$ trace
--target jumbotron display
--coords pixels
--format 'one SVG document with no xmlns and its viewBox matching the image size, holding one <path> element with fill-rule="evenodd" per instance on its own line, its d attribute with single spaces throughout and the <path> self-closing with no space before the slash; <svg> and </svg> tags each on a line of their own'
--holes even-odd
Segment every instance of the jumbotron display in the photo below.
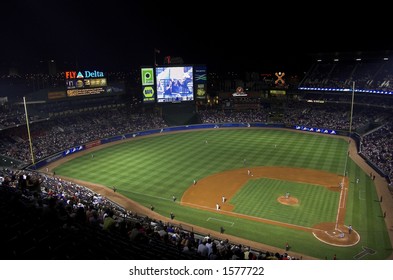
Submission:
<svg viewBox="0 0 393 280">
<path fill-rule="evenodd" d="M 156 82 L 157 102 L 177 102 L 194 101 L 194 91 L 193 70 L 193 66 L 167 66 L 163 67 L 156 67 Z"/>
</svg>

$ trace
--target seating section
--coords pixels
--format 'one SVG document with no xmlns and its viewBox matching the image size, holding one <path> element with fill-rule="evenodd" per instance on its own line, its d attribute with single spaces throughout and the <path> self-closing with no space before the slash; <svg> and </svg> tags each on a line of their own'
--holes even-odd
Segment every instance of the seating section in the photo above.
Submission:
<svg viewBox="0 0 393 280">
<path fill-rule="evenodd" d="M 0 187 L 0 208 L 2 212 L 0 219 L 1 229 L 3 236 L 1 243 L 0 260 L 126 260 L 130 259 L 147 260 L 155 259 L 170 260 L 237 259 L 272 259 L 293 258 L 284 253 L 263 252 L 237 244 L 232 244 L 227 240 L 220 240 L 211 238 L 207 234 L 190 232 L 176 225 L 159 221 L 127 211 L 114 203 L 84 187 L 73 183 L 59 180 L 55 178 L 21 170 L 3 169 L 0 174 L 4 180 Z M 201 250 L 205 245 L 210 243 L 210 249 Z M 41 183 L 39 188 L 34 184 L 38 179 Z"/>
</svg>

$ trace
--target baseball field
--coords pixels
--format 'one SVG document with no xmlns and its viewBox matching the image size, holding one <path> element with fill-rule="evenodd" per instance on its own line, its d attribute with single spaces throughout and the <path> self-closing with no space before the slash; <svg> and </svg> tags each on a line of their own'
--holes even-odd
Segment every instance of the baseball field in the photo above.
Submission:
<svg viewBox="0 0 393 280">
<path fill-rule="evenodd" d="M 321 259 L 331 259 L 334 254 L 340 259 L 372 259 L 379 260 L 386 259 L 391 255 L 392 247 L 374 183 L 370 176 L 351 159 L 348 138 L 278 129 L 243 129 L 213 129 L 161 134 L 154 136 L 142 137 L 81 152 L 51 165 L 56 175 L 95 187 L 104 195 L 113 196 L 115 201 L 127 208 L 132 207 L 125 202 L 128 198 L 139 205 L 138 210 L 167 221 L 172 211 L 175 216 L 172 222 L 196 229 L 201 229 L 218 237 L 239 238 L 283 251 L 286 243 L 290 244 L 289 255 Z M 112 190 L 114 185 L 117 190 L 115 195 Z M 154 205 L 154 211 L 149 210 Z"/>
</svg>

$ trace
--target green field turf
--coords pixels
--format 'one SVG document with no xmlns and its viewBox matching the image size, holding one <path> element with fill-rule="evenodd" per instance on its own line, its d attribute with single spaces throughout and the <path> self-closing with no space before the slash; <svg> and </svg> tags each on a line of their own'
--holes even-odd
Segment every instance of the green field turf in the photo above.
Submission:
<svg viewBox="0 0 393 280">
<path fill-rule="evenodd" d="M 290 243 L 293 251 L 323 259 L 337 254 L 339 259 L 351 259 L 362 250 L 362 246 L 370 247 L 377 252 L 373 255 L 368 255 L 362 259 L 386 259 L 392 249 L 373 182 L 363 171 L 350 160 L 346 160 L 348 144 L 345 140 L 325 135 L 274 129 L 215 129 L 178 133 L 161 134 L 153 137 L 139 138 L 94 152 L 94 158 L 89 154 L 81 156 L 62 165 L 55 169 L 56 174 L 75 178 L 108 186 L 116 186 L 119 192 L 146 206 L 153 204 L 156 211 L 166 216 L 172 211 L 176 214 L 176 221 L 182 221 L 218 231 L 220 226 L 224 226 L 226 233 L 282 248 L 286 242 Z M 317 240 L 309 233 L 222 215 L 182 206 L 172 201 L 172 196 L 180 197 L 193 181 L 221 171 L 245 167 L 242 159 L 246 159 L 247 166 L 288 166 L 323 170 L 342 175 L 347 166 L 350 182 L 346 224 L 352 224 L 353 228 L 361 234 L 361 240 L 356 246 L 341 248 L 324 244 Z M 259 216 L 268 215 L 270 219 L 283 221 L 294 224 L 310 226 L 315 223 L 334 221 L 337 212 L 338 198 L 337 194 L 321 189 L 317 186 L 278 181 L 275 188 L 270 186 L 270 182 L 263 180 L 256 180 L 248 183 L 233 199 L 236 212 Z M 298 192 L 300 199 L 305 203 L 296 210 L 282 210 L 282 205 L 259 201 L 269 199 L 265 195 L 273 196 L 278 193 L 285 193 L 289 186 L 285 184 L 292 184 L 290 193 Z M 259 196 L 255 203 L 266 207 L 248 207 L 244 201 L 254 201 Z M 248 191 L 258 187 L 269 189 L 267 193 Z M 355 186 L 354 182 L 357 177 L 361 182 Z"/>
<path fill-rule="evenodd" d="M 328 222 L 335 222 L 339 199 L 339 193 L 331 191 L 322 186 L 312 185 L 286 181 L 263 178 L 259 179 L 250 180 L 229 202 L 235 206 L 234 212 L 243 214 L 302 226 L 306 227 L 310 227 L 323 221 Z M 277 201 L 277 197 L 285 196 L 286 192 L 299 200 L 299 204 L 294 206 L 284 205 Z"/>
</svg>

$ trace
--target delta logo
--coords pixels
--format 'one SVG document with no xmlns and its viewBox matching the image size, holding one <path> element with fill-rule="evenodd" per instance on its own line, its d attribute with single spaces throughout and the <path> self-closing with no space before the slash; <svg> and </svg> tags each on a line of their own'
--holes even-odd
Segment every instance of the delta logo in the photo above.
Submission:
<svg viewBox="0 0 393 280">
<path fill-rule="evenodd" d="M 104 77 L 104 73 L 99 71 L 93 70 L 95 71 L 89 71 L 85 70 L 87 71 L 78 71 L 80 72 L 74 71 L 66 71 L 65 74 L 65 78 L 68 79 L 75 79 L 92 78 L 99 78 Z"/>
</svg>

